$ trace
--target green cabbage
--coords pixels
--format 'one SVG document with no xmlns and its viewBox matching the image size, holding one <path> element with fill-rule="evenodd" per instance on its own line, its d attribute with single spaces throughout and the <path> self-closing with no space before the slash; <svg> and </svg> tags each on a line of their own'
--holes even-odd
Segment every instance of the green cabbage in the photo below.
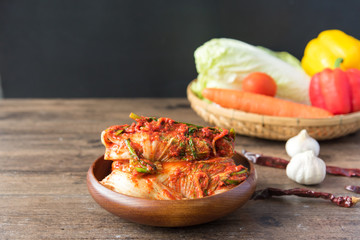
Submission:
<svg viewBox="0 0 360 240">
<path fill-rule="evenodd" d="M 281 59 L 282 60 L 297 68 L 302 69 L 301 63 L 300 60 L 295 57 L 289 53 L 284 51 L 278 52 L 276 52 L 262 46 L 258 46 L 256 47 L 268 53 L 269 54 Z"/>
<path fill-rule="evenodd" d="M 277 82 L 277 92 L 276 97 L 290 100 L 302 103 L 309 104 L 308 87 L 309 89 L 310 78 L 301 67 L 299 60 L 287 52 L 274 52 L 268 49 L 261 47 L 256 47 L 240 41 L 232 39 L 221 38 L 219 39 L 212 39 L 201 46 L 194 52 L 196 67 L 198 74 L 197 81 L 192 84 L 191 88 L 195 94 L 202 98 L 201 92 L 205 88 L 218 88 L 241 89 L 242 79 L 252 72 L 263 72 L 271 76 Z"/>
</svg>

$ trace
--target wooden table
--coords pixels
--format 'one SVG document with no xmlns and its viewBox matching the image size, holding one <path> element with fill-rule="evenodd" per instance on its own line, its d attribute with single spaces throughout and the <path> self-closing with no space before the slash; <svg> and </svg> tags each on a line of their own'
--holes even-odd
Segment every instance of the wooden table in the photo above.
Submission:
<svg viewBox="0 0 360 240">
<path fill-rule="evenodd" d="M 266 200 L 250 201 L 241 208 L 221 219 L 207 224 L 183 228 L 164 228 L 145 226 L 126 221 L 109 213 L 100 207 L 89 195 L 86 184 L 86 173 L 92 162 L 105 151 L 99 139 L 101 131 L 111 125 L 129 123 L 133 121 L 127 117 L 130 112 L 150 116 L 165 116 L 179 120 L 203 125 L 207 124 L 192 111 L 186 99 L 98 99 L 56 100 L 1 100 L 0 105 L 0 239 L 192 239 L 360 239 L 360 204 L 352 208 L 342 208 L 321 199 L 311 199 L 288 196 Z M 321 157 L 328 164 L 346 167 L 360 168 L 360 132 L 339 139 L 321 142 Z M 287 158 L 283 142 L 270 141 L 237 135 L 236 148 L 240 152 L 243 148 L 253 152 Z M 284 170 L 257 166 L 258 180 L 257 190 L 268 187 L 286 188 L 303 187 L 287 178 Z M 327 175 L 325 181 L 319 185 L 308 187 L 314 190 L 334 193 L 338 195 L 349 195 L 360 196 L 344 190 L 344 186 L 351 184 L 360 185 L 360 179 Z"/>
</svg>

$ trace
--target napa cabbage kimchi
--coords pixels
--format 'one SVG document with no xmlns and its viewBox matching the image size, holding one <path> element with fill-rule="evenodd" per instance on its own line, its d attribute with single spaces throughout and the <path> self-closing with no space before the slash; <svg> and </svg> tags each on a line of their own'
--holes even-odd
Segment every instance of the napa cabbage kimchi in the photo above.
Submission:
<svg viewBox="0 0 360 240">
<path fill-rule="evenodd" d="M 130 125 L 118 125 L 112 126 L 103 131 L 101 135 L 101 140 L 105 147 L 104 160 L 113 160 L 111 173 L 101 181 L 104 186 L 119 193 L 137 197 L 162 200 L 194 199 L 209 196 L 229 190 L 244 181 L 248 175 L 248 169 L 241 165 L 236 165 L 232 158 L 234 151 L 235 131 L 214 127 L 204 127 L 187 123 L 177 122 L 169 118 L 160 118 L 137 116 L 131 112 L 130 117 L 136 121 Z"/>
</svg>

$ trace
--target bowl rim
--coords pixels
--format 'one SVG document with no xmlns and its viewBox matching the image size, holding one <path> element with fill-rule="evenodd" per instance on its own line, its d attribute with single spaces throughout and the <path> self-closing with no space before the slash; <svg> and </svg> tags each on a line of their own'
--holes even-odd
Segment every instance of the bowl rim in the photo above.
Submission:
<svg viewBox="0 0 360 240">
<path fill-rule="evenodd" d="M 87 186 L 90 192 L 90 185 L 97 185 L 93 187 L 104 192 L 107 196 L 116 197 L 122 198 L 133 199 L 137 201 L 142 201 L 158 203 L 165 202 L 170 202 L 183 203 L 200 201 L 210 201 L 210 200 L 220 196 L 225 193 L 231 194 L 231 193 L 236 191 L 236 189 L 246 184 L 249 184 L 249 180 L 254 185 L 253 188 L 255 190 L 257 182 L 257 173 L 253 163 L 237 152 L 235 150 L 232 158 L 239 157 L 243 159 L 249 165 L 250 171 L 249 175 L 246 180 L 245 180 L 236 186 L 228 190 L 221 193 L 208 196 L 200 198 L 190 199 L 170 200 L 166 200 L 150 199 L 132 196 L 116 192 L 107 188 L 101 184 L 99 180 L 95 177 L 94 170 L 95 166 L 98 162 L 103 160 L 106 161 L 112 161 L 110 160 L 104 160 L 104 155 L 100 156 L 93 162 L 88 170 L 87 175 Z"/>
</svg>

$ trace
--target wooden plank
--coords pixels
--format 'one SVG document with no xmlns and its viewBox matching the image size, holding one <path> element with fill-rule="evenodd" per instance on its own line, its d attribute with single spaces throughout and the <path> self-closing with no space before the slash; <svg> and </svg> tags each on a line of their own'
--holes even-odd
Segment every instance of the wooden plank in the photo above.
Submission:
<svg viewBox="0 0 360 240">
<path fill-rule="evenodd" d="M 14 201 L 12 196 L 0 196 L 2 206 L 11 204 L 11 208 L 0 207 L 2 214 L 0 218 L 1 224 L 0 239 L 24 238 L 35 239 L 114 239 L 118 238 L 145 239 L 176 239 L 180 238 L 193 239 L 218 239 L 223 237 L 237 240 L 240 236 L 245 238 L 292 239 L 299 234 L 304 238 L 312 239 L 317 237 L 321 239 L 325 237 L 347 239 L 356 239 L 358 232 L 357 226 L 360 224 L 360 220 L 352 209 L 341 209 L 342 213 L 347 215 L 348 217 L 339 221 L 339 207 L 329 205 L 324 201 L 316 199 L 301 199 L 293 197 L 286 199 L 277 199 L 266 201 L 251 201 L 242 208 L 223 218 L 208 224 L 184 228 L 160 228 L 145 226 L 128 222 L 110 214 L 102 209 L 87 195 L 40 195 L 34 196 L 18 196 L 19 201 Z"/>
<path fill-rule="evenodd" d="M 357 239 L 360 233 L 360 206 L 348 209 L 338 207 L 322 199 L 309 199 L 290 196 L 267 200 L 249 201 L 244 207 L 221 219 L 207 224 L 184 228 L 159 228 L 140 225 L 116 217 L 99 207 L 87 192 L 86 181 L 86 173 L 92 162 L 105 151 L 100 141 L 100 132 L 110 125 L 132 123 L 128 116 L 130 112 L 153 116 L 167 116 L 178 120 L 203 125 L 207 124 L 191 110 L 186 99 L 74 99 L 70 100 L 56 99 L 51 100 L 43 99 L 7 99 L 0 102 L 0 239 L 224 239 L 295 239 Z M 360 132 L 339 139 L 321 142 L 321 156 L 327 164 L 360 168 L 359 155 Z M 284 142 L 270 141 L 237 135 L 236 151 L 246 150 L 289 159 L 285 154 Z M 258 174 L 258 189 L 269 187 L 287 188 L 304 187 L 288 179 L 284 170 L 260 166 L 255 166 Z M 322 184 L 307 187 L 319 191 L 331 192 L 337 195 L 351 195 L 360 196 L 346 191 L 343 187 L 351 184 L 360 185 L 360 179 L 332 176 L 328 175 Z"/>
</svg>

